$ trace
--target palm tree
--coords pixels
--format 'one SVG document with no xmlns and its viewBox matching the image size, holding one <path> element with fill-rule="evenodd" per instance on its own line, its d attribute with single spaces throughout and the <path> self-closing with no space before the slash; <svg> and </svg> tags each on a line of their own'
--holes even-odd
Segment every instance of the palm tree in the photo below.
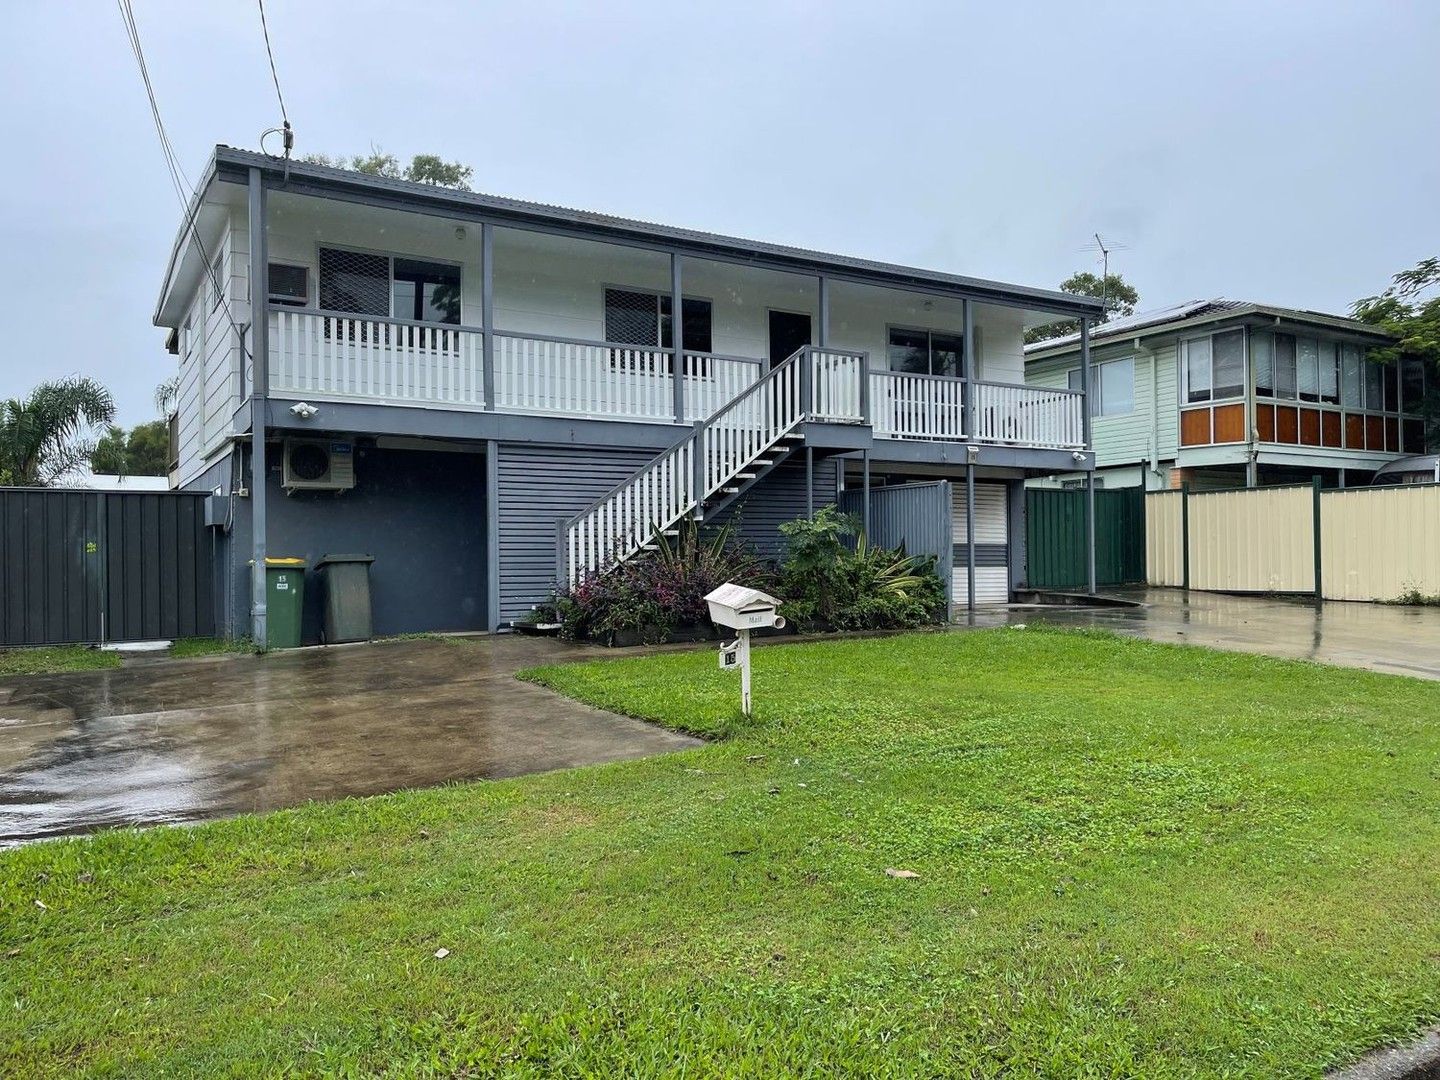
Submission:
<svg viewBox="0 0 1440 1080">
<path fill-rule="evenodd" d="M 91 378 L 73 376 L 39 385 L 25 398 L 0 402 L 0 484 L 20 486 L 51 486 L 86 465 L 95 445 L 95 429 L 112 421 L 116 410 L 110 391 Z"/>
</svg>

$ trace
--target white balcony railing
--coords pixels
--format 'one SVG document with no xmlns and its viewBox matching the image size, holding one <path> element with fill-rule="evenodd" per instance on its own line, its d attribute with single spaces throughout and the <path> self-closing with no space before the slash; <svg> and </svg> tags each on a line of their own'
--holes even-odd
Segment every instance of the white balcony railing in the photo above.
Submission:
<svg viewBox="0 0 1440 1080">
<path fill-rule="evenodd" d="M 475 329 L 405 321 L 276 309 L 270 313 L 269 374 L 271 389 L 313 397 L 363 400 L 378 403 L 437 405 L 450 408 L 481 408 L 484 403 L 482 335 Z"/>
<path fill-rule="evenodd" d="M 1082 410 L 1084 398 L 1080 392 L 1012 384 L 977 382 L 974 387 L 975 437 L 978 441 L 1006 443 L 1025 446 L 1077 449 L 1084 447 L 1084 436 Z"/>
<path fill-rule="evenodd" d="M 974 382 L 974 432 L 966 432 L 963 379 L 883 371 L 871 373 L 871 404 L 874 432 L 877 437 L 927 440 L 996 442 L 1032 447 L 1077 449 L 1083 446 L 1082 395 L 1077 392 L 991 382 Z"/>
<path fill-rule="evenodd" d="M 309 397 L 455 409 L 485 409 L 484 333 L 476 328 L 281 308 L 270 313 L 269 376 L 272 390 Z M 872 424 L 876 436 L 886 438 L 986 442 L 1071 449 L 1083 447 L 1082 395 L 1074 391 L 978 381 L 973 386 L 973 419 L 967 431 L 963 379 L 885 371 L 868 372 L 864 353 L 806 346 L 797 367 L 799 406 L 809 420 Z M 495 331 L 492 409 L 511 412 L 676 423 L 674 356 L 668 349 Z M 736 401 L 762 378 L 762 364 L 756 359 L 686 351 L 681 367 L 684 424 L 705 420 Z"/>
<path fill-rule="evenodd" d="M 871 374 L 871 406 L 875 436 L 894 438 L 964 441 L 964 381 L 954 378 L 877 370 Z"/>
<path fill-rule="evenodd" d="M 270 317 L 269 352 L 271 389 L 314 397 L 462 409 L 485 407 L 483 333 L 481 329 L 301 310 L 272 310 Z M 504 411 L 675 422 L 673 356 L 670 350 L 544 336 L 496 332 L 492 407 Z M 762 365 L 758 360 L 690 351 L 682 356 L 685 423 L 708 417 L 759 379 Z"/>
</svg>

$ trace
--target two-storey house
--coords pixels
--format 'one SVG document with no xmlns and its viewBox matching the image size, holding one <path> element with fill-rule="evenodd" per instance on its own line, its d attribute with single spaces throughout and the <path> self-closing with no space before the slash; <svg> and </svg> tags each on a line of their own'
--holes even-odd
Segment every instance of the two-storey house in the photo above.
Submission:
<svg viewBox="0 0 1440 1080">
<path fill-rule="evenodd" d="M 779 551 L 778 523 L 833 500 L 842 488 L 956 477 L 956 559 L 970 569 L 978 558 L 1000 586 L 985 597 L 968 595 L 974 572 L 955 574 L 957 603 L 1004 598 L 1023 565 L 1023 531 L 1012 524 L 1026 478 L 1091 467 L 1080 391 L 1024 385 L 1023 334 L 1032 325 L 1099 315 L 1095 301 L 1058 293 L 379 177 L 217 147 L 173 249 L 154 319 L 169 335 L 181 371 L 172 484 L 209 492 L 223 617 L 232 632 L 264 635 L 264 595 L 252 567 L 275 555 L 315 560 L 335 552 L 371 554 L 375 631 L 501 629 L 561 585 L 630 557 L 684 517 L 731 520 L 763 551 Z M 306 638 L 317 636 L 318 610 L 306 611 Z"/>
<path fill-rule="evenodd" d="M 1425 451 L 1421 404 L 1426 389 L 1423 365 L 1373 363 L 1370 351 L 1393 340 L 1372 325 L 1337 316 L 1217 298 L 1115 320 L 1091 329 L 1093 390 L 1090 396 L 1097 485 L 1108 487 L 1231 487 L 1308 481 L 1317 474 L 1327 486 L 1367 483 L 1388 461 Z M 1036 388 L 1076 387 L 1082 379 L 1079 335 L 1034 343 L 1026 347 L 1026 384 Z M 1084 474 L 1076 472 L 1031 481 L 1036 486 L 1083 484 Z"/>
</svg>

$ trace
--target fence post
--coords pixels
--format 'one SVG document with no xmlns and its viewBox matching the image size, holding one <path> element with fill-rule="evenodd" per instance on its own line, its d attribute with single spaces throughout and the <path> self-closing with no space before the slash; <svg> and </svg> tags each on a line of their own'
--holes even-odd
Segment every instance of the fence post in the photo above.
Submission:
<svg viewBox="0 0 1440 1080">
<path fill-rule="evenodd" d="M 1182 514 L 1182 589 L 1188 593 L 1190 586 L 1190 545 L 1188 501 L 1189 495 L 1189 481 L 1181 483 Z"/>
<path fill-rule="evenodd" d="M 1314 575 L 1314 594 L 1316 602 L 1323 601 L 1322 572 L 1321 502 L 1322 497 L 1321 478 L 1318 474 L 1312 477 L 1313 507 L 1312 516 Z"/>
</svg>

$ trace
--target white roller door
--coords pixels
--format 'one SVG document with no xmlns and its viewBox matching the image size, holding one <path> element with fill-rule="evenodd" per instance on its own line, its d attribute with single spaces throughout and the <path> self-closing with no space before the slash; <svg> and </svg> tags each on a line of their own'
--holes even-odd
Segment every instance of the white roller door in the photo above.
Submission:
<svg viewBox="0 0 1440 1080">
<path fill-rule="evenodd" d="M 975 488 L 976 604 L 1004 604 L 1009 602 L 1008 531 L 1007 485 L 999 483 L 976 483 Z M 965 485 L 962 481 L 952 483 L 952 507 L 954 567 L 952 574 L 952 602 L 961 605 L 967 604 L 967 575 L 965 549 L 967 538 Z"/>
</svg>

